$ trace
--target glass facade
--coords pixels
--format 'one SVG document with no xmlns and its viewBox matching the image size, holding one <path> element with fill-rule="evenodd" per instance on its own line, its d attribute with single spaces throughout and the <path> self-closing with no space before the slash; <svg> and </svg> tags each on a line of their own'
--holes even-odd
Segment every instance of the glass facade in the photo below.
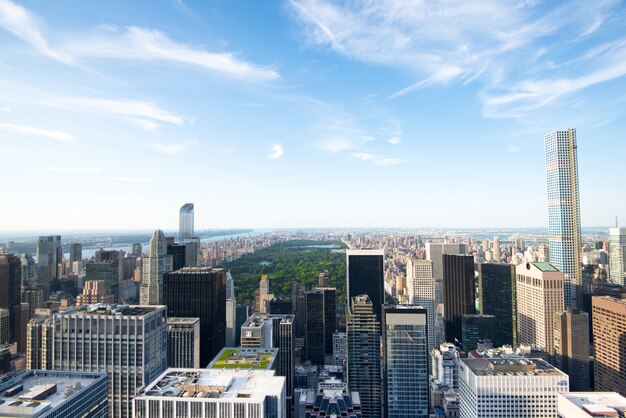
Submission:
<svg viewBox="0 0 626 418">
<path fill-rule="evenodd" d="M 378 320 L 381 321 L 381 313 L 382 305 L 385 301 L 384 284 L 384 254 L 382 250 L 347 250 L 347 306 L 350 306 L 351 299 L 356 296 L 367 294 L 372 302 L 374 310 Z"/>
<path fill-rule="evenodd" d="M 495 347 L 500 347 L 504 345 L 508 345 L 517 346 L 517 309 L 516 304 L 510 302 L 516 300 L 516 285 L 515 266 L 506 264 L 482 263 L 478 265 L 479 278 L 478 295 L 480 306 L 480 314 L 495 315 L 495 327 L 497 331 L 493 342 Z"/>
</svg>

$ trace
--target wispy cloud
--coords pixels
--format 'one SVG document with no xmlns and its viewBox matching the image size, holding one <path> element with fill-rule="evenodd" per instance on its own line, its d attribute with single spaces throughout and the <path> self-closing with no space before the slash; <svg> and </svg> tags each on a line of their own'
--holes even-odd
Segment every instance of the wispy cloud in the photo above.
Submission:
<svg viewBox="0 0 626 418">
<path fill-rule="evenodd" d="M 371 162 L 374 166 L 391 166 L 401 164 L 407 162 L 399 158 L 393 157 L 388 157 L 377 154 L 370 153 L 364 152 L 356 152 L 348 155 L 349 158 L 356 159 L 363 161 L 367 161 Z"/>
<path fill-rule="evenodd" d="M 227 155 L 235 153 L 239 151 L 238 148 L 232 148 L 228 149 L 225 149 L 221 151 L 222 154 Z"/>
<path fill-rule="evenodd" d="M 266 158 L 276 160 L 280 158 L 284 155 L 284 150 L 281 144 L 273 144 L 270 148 L 270 152 Z"/>
<path fill-rule="evenodd" d="M 41 167 L 35 167 L 35 170 L 40 171 L 54 172 L 77 173 L 100 173 L 103 171 L 99 168 L 94 167 L 78 166 L 43 166 Z"/>
<path fill-rule="evenodd" d="M 195 140 L 191 140 L 186 142 L 164 143 L 151 143 L 147 144 L 147 146 L 162 154 L 172 156 L 178 155 L 182 153 L 191 147 L 199 144 L 199 141 Z"/>
<path fill-rule="evenodd" d="M 393 145 L 397 145 L 401 143 L 401 139 L 398 137 L 393 137 L 389 139 L 388 142 L 389 143 Z"/>
<path fill-rule="evenodd" d="M 44 129 L 8 123 L 0 123 L 0 129 L 15 132 L 31 135 L 52 139 L 60 141 L 69 142 L 74 141 L 74 137 L 71 135 L 61 131 Z"/>
<path fill-rule="evenodd" d="M 146 183 L 153 182 L 153 180 L 149 179 L 133 177 L 125 176 L 121 176 L 119 177 L 112 177 L 111 180 L 116 182 L 135 183 Z"/>
</svg>

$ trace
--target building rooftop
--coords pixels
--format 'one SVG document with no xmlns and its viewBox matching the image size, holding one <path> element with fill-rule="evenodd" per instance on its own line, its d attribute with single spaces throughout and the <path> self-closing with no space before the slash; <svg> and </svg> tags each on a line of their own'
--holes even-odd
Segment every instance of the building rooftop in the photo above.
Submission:
<svg viewBox="0 0 626 418">
<path fill-rule="evenodd" d="M 123 305 L 98 303 L 97 304 L 87 305 L 83 305 L 73 309 L 68 309 L 59 313 L 63 315 L 93 315 L 116 316 L 145 316 L 160 309 L 165 308 L 165 305 Z"/>
<path fill-rule="evenodd" d="M 584 411 L 590 416 L 610 417 L 626 416 L 626 398 L 614 392 L 571 392 L 559 394 L 559 413 L 563 407 L 574 406 Z"/>
<path fill-rule="evenodd" d="M 545 361 L 540 359 L 518 358 L 497 359 L 477 358 L 467 358 L 460 361 L 473 372 L 476 376 L 547 376 L 545 375 L 555 376 L 559 375 L 568 376 Z"/>
<path fill-rule="evenodd" d="M 196 317 L 169 317 L 168 316 L 167 323 L 171 325 L 176 324 L 193 324 L 197 322 L 199 322 L 200 319 Z"/>
<path fill-rule="evenodd" d="M 144 389 L 146 390 L 136 398 L 155 397 L 210 398 L 226 399 L 247 398 L 254 402 L 263 401 L 266 396 L 281 396 L 285 385 L 285 377 L 279 376 L 274 376 L 275 371 L 267 370 L 250 370 L 200 369 L 172 369 L 167 370 Z"/>
<path fill-rule="evenodd" d="M 202 273 L 206 273 L 216 271 L 216 272 L 225 270 L 223 268 L 203 267 L 184 267 L 177 270 L 169 273 L 183 274 Z"/>
<path fill-rule="evenodd" d="M 230 347 L 224 347 L 207 366 L 208 369 L 217 369 L 272 370 L 279 350 L 278 348 L 252 348 Z"/>
<path fill-rule="evenodd" d="M 534 263 L 533 263 L 537 268 L 543 272 L 557 272 L 559 271 L 556 267 L 549 263 L 545 262 L 536 262 Z"/>
<path fill-rule="evenodd" d="M 289 322 L 293 322 L 295 318 L 295 314 L 273 314 L 259 313 L 255 313 L 250 316 L 242 326 L 246 328 L 259 328 L 263 326 L 266 322 L 274 318 L 280 318 L 285 321 Z"/>
<path fill-rule="evenodd" d="M 0 417 L 37 417 L 56 408 L 74 396 L 78 396 L 88 388 L 100 380 L 106 381 L 107 377 L 105 373 L 54 371 L 28 371 L 0 384 Z"/>
</svg>

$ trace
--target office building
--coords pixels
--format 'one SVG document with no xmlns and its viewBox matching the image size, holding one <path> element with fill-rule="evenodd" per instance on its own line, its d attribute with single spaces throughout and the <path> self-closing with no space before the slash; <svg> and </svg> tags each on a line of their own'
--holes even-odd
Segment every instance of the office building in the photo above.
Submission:
<svg viewBox="0 0 626 418">
<path fill-rule="evenodd" d="M 462 314 L 475 314 L 474 260 L 472 256 L 443 254 L 443 273 L 444 301 L 445 311 L 444 315 L 445 333 L 445 340 L 448 342 L 460 342 L 462 338 Z"/>
<path fill-rule="evenodd" d="M 178 317 L 196 317 L 200 319 L 200 366 L 205 366 L 225 346 L 226 324 L 226 273 L 224 269 L 197 268 L 184 268 L 173 272 L 165 273 L 163 277 L 163 299 L 168 308 L 168 315 Z"/>
<path fill-rule="evenodd" d="M 163 302 L 163 275 L 171 270 L 172 262 L 172 257 L 167 254 L 167 247 L 164 235 L 161 230 L 156 230 L 153 234 L 150 243 L 149 255 L 143 259 L 143 275 L 140 288 L 140 304 L 145 305 L 157 305 Z"/>
<path fill-rule="evenodd" d="M 339 366 L 343 368 L 345 365 L 347 354 L 347 337 L 345 332 L 334 332 L 333 335 L 333 352 L 332 357 L 325 360 L 325 364 L 330 365 Z"/>
<path fill-rule="evenodd" d="M 306 303 L 305 294 L 306 290 L 304 285 L 296 281 L 292 281 L 292 311 L 295 316 L 295 330 L 297 338 L 304 338 L 306 328 L 305 324 L 306 316 Z"/>
<path fill-rule="evenodd" d="M 100 248 L 95 251 L 94 257 L 94 261 L 98 263 L 105 262 L 110 262 L 119 261 L 120 255 L 120 251 L 116 250 L 105 250 L 104 248 Z"/>
<path fill-rule="evenodd" d="M 37 268 L 35 259 L 29 254 L 25 253 L 20 258 L 22 268 L 21 283 L 22 288 L 33 288 L 36 286 L 37 272 Z"/>
<path fill-rule="evenodd" d="M 50 317 L 38 317 L 30 320 L 27 326 L 27 335 L 26 366 L 28 370 L 52 370 L 52 348 L 53 344 L 52 333 L 52 322 Z"/>
<path fill-rule="evenodd" d="M 350 392 L 347 384 L 335 378 L 328 378 L 318 383 L 317 389 L 307 389 L 299 390 L 295 399 L 295 409 L 294 418 L 324 418 L 329 417 L 362 418 L 359 394 L 356 392 Z"/>
<path fill-rule="evenodd" d="M 105 280 L 89 280 L 85 281 L 82 293 L 76 297 L 76 306 L 100 303 L 110 304 L 115 302 L 113 296 L 108 292 Z"/>
<path fill-rule="evenodd" d="M 306 308 L 305 358 L 314 364 L 319 365 L 324 365 L 325 355 L 333 355 L 333 333 L 337 330 L 336 317 L 336 288 L 317 288 L 305 293 Z"/>
<path fill-rule="evenodd" d="M 273 314 L 292 314 L 292 301 L 289 299 L 274 298 L 269 301 L 269 306 L 268 313 Z"/>
<path fill-rule="evenodd" d="M 527 263 L 516 266 L 516 280 L 518 339 L 518 344 L 527 344 L 543 350 L 552 356 L 554 343 L 553 328 L 554 314 L 564 309 L 563 285 L 563 274 L 550 263 Z"/>
<path fill-rule="evenodd" d="M 433 265 L 432 267 L 433 275 L 436 281 L 443 281 L 443 254 L 462 255 L 467 253 L 466 245 L 461 243 L 426 243 L 426 259 L 432 261 Z"/>
<path fill-rule="evenodd" d="M 133 243 L 131 249 L 131 254 L 139 258 L 140 257 L 142 257 L 142 247 L 141 243 Z"/>
<path fill-rule="evenodd" d="M 609 272 L 610 282 L 626 286 L 626 228 L 624 227 L 609 228 L 609 254 L 610 270 Z"/>
<path fill-rule="evenodd" d="M 478 297 L 481 315 L 495 315 L 495 327 L 497 331 L 493 341 L 494 346 L 498 347 L 504 345 L 517 345 L 517 315 L 516 292 L 516 278 L 515 265 L 488 263 L 478 263 Z"/>
<path fill-rule="evenodd" d="M 565 131 L 555 131 L 545 135 L 546 168 L 547 178 L 549 226 L 549 262 L 562 272 L 564 277 L 564 291 L 565 307 L 582 307 L 583 285 L 581 251 L 581 228 L 579 198 L 577 155 L 576 129 L 569 129 Z"/>
<path fill-rule="evenodd" d="M 320 274 L 319 272 L 318 283 L 318 287 L 322 288 L 329 287 L 330 287 L 330 278 L 328 272 L 321 272 Z"/>
<path fill-rule="evenodd" d="M 10 331 L 11 315 L 9 309 L 0 308 L 0 347 L 7 345 L 11 342 Z"/>
<path fill-rule="evenodd" d="M 174 271 L 182 268 L 187 266 L 186 261 L 186 244 L 175 243 L 173 244 L 167 244 L 167 255 L 172 256 L 172 263 L 171 270 Z"/>
<path fill-rule="evenodd" d="M 464 314 L 462 317 L 462 335 L 461 344 L 463 351 L 468 352 L 478 347 L 481 342 L 488 340 L 493 343 L 496 335 L 495 316 L 491 315 L 469 314 Z"/>
<path fill-rule="evenodd" d="M 347 318 L 347 350 L 348 354 L 347 369 L 347 382 L 351 390 L 359 393 L 362 407 L 362 417 L 367 418 L 383 417 L 381 360 L 380 351 L 380 323 L 377 318 L 372 302 L 367 294 L 352 298 Z"/>
<path fill-rule="evenodd" d="M 44 294 L 44 299 L 47 300 L 50 290 L 50 283 L 59 279 L 58 272 L 58 266 L 61 262 L 63 256 L 61 244 L 61 236 L 54 235 L 52 236 L 40 236 L 38 240 L 38 245 L 36 253 L 37 261 L 37 284 L 39 288 L 41 288 Z"/>
<path fill-rule="evenodd" d="M 407 266 L 407 280 L 408 300 L 409 304 L 419 305 L 427 310 L 428 332 L 428 343 L 429 351 L 436 347 L 438 339 L 436 335 L 436 316 L 437 316 L 435 291 L 436 285 L 432 270 L 433 263 L 429 260 L 425 260 L 409 259 Z"/>
<path fill-rule="evenodd" d="M 82 261 L 82 245 L 79 243 L 71 243 L 69 247 L 69 259 L 70 263 L 79 262 L 77 261 Z"/>
<path fill-rule="evenodd" d="M 286 418 L 285 397 L 285 377 L 275 376 L 273 370 L 205 369 L 168 369 L 146 387 L 142 393 L 133 400 L 133 418 L 215 417 L 226 418 L 254 417 L 263 418 Z"/>
<path fill-rule="evenodd" d="M 270 283 L 269 279 L 267 275 L 262 275 L 258 291 L 255 292 L 255 311 L 262 313 L 269 313 L 269 301 L 275 297 L 270 291 Z"/>
<path fill-rule="evenodd" d="M 570 390 L 578 392 L 590 390 L 590 375 L 589 358 L 590 354 L 589 343 L 589 317 L 587 313 L 581 311 L 577 308 L 568 308 L 565 310 L 554 314 L 554 350 L 552 363 L 562 371 L 569 375 L 570 386 Z"/>
<path fill-rule="evenodd" d="M 0 254 L 0 309 L 8 310 L 8 331 L 7 338 L 9 342 L 17 341 L 20 330 L 18 327 L 18 321 L 16 315 L 16 309 L 19 309 L 21 301 L 20 289 L 21 289 L 22 268 L 21 259 L 11 254 Z"/>
<path fill-rule="evenodd" d="M 20 373 L 0 383 L 0 416 L 5 417 L 38 418 L 73 417 L 87 417 L 100 418 L 107 417 L 108 410 L 107 399 L 107 378 L 105 373 L 89 372 L 47 371 L 38 370 Z"/>
<path fill-rule="evenodd" d="M 105 282 L 106 294 L 111 295 L 115 303 L 119 302 L 119 285 L 120 281 L 119 274 L 119 259 L 117 260 L 107 260 L 99 262 L 88 262 L 85 266 L 85 286 L 89 281 L 96 280 Z"/>
<path fill-rule="evenodd" d="M 161 374 L 167 367 L 167 308 L 163 306 L 92 305 L 70 309 L 53 315 L 51 324 L 53 333 L 52 364 L 53 369 L 74 371 L 87 370 L 107 373 L 108 383 L 108 412 L 110 418 L 123 418 L 132 416 L 132 399 L 138 394 L 138 390 L 147 385 Z"/>
<path fill-rule="evenodd" d="M 433 377 L 436 381 L 443 385 L 453 389 L 458 389 L 459 385 L 458 376 L 460 361 L 459 351 L 455 345 L 451 343 L 442 343 L 439 347 L 432 350 L 431 353 L 431 360 L 432 364 L 431 368 Z"/>
<path fill-rule="evenodd" d="M 186 240 L 194 237 L 194 203 L 187 203 L 180 207 L 179 216 L 179 242 L 184 243 Z"/>
<path fill-rule="evenodd" d="M 560 393 L 558 396 L 558 413 L 559 418 L 580 418 L 599 417 L 616 417 L 623 416 L 626 411 L 626 398 L 614 392 L 572 392 L 568 393 Z"/>
<path fill-rule="evenodd" d="M 183 368 L 200 368 L 200 318 L 167 317 L 167 345 L 168 367 Z"/>
<path fill-rule="evenodd" d="M 238 347 L 224 347 L 208 365 L 206 369 L 221 369 L 254 370 L 276 370 L 277 366 L 277 358 L 279 349 L 275 348 L 260 348 Z"/>
<path fill-rule="evenodd" d="M 30 308 L 28 303 L 21 303 L 16 305 L 14 309 L 14 317 L 15 337 L 14 339 L 17 344 L 17 351 L 21 354 L 25 354 L 27 349 L 27 327 L 29 322 L 31 318 L 30 313 Z"/>
<path fill-rule="evenodd" d="M 461 365 L 459 373 L 460 387 L 460 418 L 495 418 L 505 417 L 528 418 L 554 418 L 558 416 L 558 394 L 569 392 L 568 376 L 545 361 L 538 359 L 461 359 Z"/>
<path fill-rule="evenodd" d="M 226 274 L 226 325 L 225 346 L 232 347 L 238 344 L 239 340 L 235 338 L 237 333 L 236 326 L 236 308 L 237 304 L 234 291 L 234 280 L 229 270 Z"/>
<path fill-rule="evenodd" d="M 384 251 L 376 249 L 362 249 L 360 250 L 346 250 L 347 268 L 347 277 L 346 281 L 347 285 L 347 306 L 350 306 L 354 297 L 367 294 L 373 306 L 379 324 L 381 320 L 382 303 L 385 303 L 384 280 Z"/>
<path fill-rule="evenodd" d="M 240 340 L 241 342 L 241 326 L 248 320 L 249 316 L 249 309 L 248 305 L 240 304 L 235 305 L 235 340 L 234 338 L 235 343 L 232 345 L 237 345 Z"/>
<path fill-rule="evenodd" d="M 412 305 L 399 305 L 395 306 L 385 305 L 383 309 L 383 370 L 384 392 L 386 399 L 384 416 L 388 418 L 402 418 L 406 417 L 429 418 L 429 359 L 427 323 L 427 313 L 426 309 Z"/>
<path fill-rule="evenodd" d="M 594 390 L 599 391 L 615 391 L 626 397 L 626 299 L 618 299 L 607 296 L 592 296 L 592 316 L 595 359 L 594 368 Z"/>
</svg>

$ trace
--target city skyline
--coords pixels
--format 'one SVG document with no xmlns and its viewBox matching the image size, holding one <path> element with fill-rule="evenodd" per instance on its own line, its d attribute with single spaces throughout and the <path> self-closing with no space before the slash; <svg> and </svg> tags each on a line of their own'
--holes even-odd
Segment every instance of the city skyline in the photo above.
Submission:
<svg viewBox="0 0 626 418">
<path fill-rule="evenodd" d="M 543 136 L 550 131 L 576 128 L 578 136 L 581 220 L 583 225 L 612 225 L 615 216 L 625 220 L 626 197 L 613 192 L 623 186 L 616 171 L 626 147 L 620 136 L 626 126 L 623 102 L 626 47 L 621 29 L 626 14 L 622 3 L 609 0 L 571 6 L 531 2 L 481 2 L 472 6 L 392 3 L 373 6 L 312 0 L 255 3 L 171 1 L 89 5 L 76 1 L 54 4 L 0 0 L 0 40 L 4 46 L 0 59 L 0 162 L 9 173 L 8 180 L 26 190 L 18 202 L 7 199 L 0 203 L 2 230 L 91 230 L 96 220 L 103 229 L 176 229 L 175 211 L 186 201 L 196 203 L 196 228 L 424 227 L 547 226 Z M 501 193 L 524 193 L 524 205 L 512 205 L 500 198 Z M 300 204 L 323 198 L 329 205 Z M 61 198 L 60 189 L 74 188 Z M 217 195 L 227 204 L 214 204 Z M 382 198 L 365 200 L 373 193 Z"/>
</svg>

